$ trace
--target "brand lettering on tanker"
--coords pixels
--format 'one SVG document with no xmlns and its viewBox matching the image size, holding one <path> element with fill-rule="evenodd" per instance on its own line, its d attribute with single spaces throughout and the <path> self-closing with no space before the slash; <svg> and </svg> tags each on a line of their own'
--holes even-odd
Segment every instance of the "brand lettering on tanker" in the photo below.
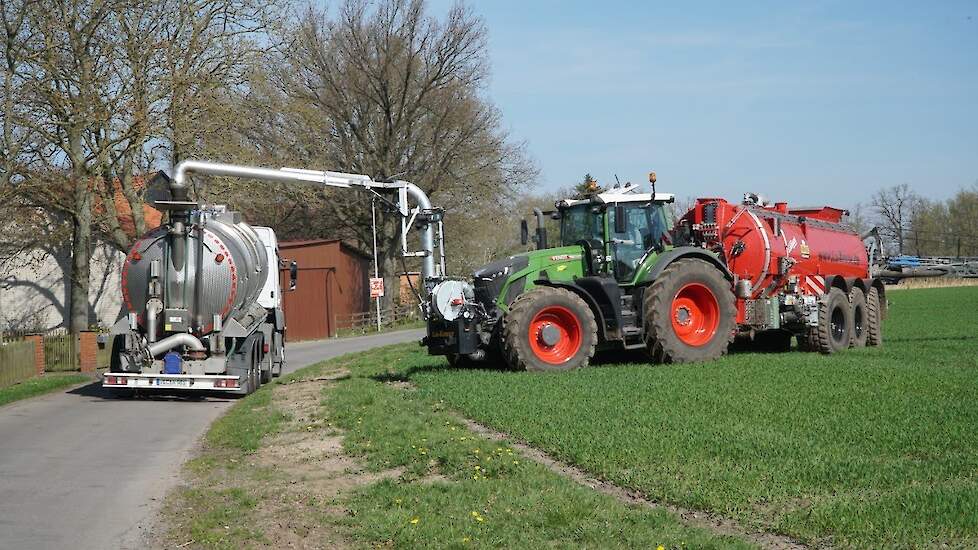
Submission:
<svg viewBox="0 0 978 550">
<path fill-rule="evenodd" d="M 860 262 L 860 258 L 855 256 L 849 255 L 839 252 L 834 252 L 832 253 L 819 253 L 818 258 L 823 261 L 840 263 L 859 264 Z"/>
<path fill-rule="evenodd" d="M 550 257 L 550 261 L 561 261 L 576 260 L 581 258 L 581 255 L 576 255 L 564 254 L 562 255 L 555 255 Z"/>
</svg>

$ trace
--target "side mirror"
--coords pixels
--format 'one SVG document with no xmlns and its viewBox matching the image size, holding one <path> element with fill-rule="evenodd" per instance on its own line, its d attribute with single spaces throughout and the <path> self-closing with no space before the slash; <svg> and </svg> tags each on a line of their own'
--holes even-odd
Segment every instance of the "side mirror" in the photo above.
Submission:
<svg viewBox="0 0 978 550">
<path fill-rule="evenodd" d="M 614 232 L 618 234 L 626 233 L 627 229 L 627 217 L 624 206 L 616 205 L 614 208 L 615 219 L 614 224 Z"/>
<path fill-rule="evenodd" d="M 289 268 L 290 276 L 290 282 L 289 291 L 295 291 L 297 286 L 298 268 L 296 261 L 292 261 Z"/>
<path fill-rule="evenodd" d="M 527 245 L 529 240 L 529 233 L 527 221 L 523 218 L 520 225 L 520 237 L 521 245 Z"/>
</svg>

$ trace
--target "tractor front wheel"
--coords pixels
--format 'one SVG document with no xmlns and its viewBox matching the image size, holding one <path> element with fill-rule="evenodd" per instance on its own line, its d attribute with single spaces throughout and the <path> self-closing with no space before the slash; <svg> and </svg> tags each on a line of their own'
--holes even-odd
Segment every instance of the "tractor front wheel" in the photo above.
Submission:
<svg viewBox="0 0 978 550">
<path fill-rule="evenodd" d="M 597 340 L 597 328 L 592 311 L 582 298 L 569 290 L 547 287 L 538 287 L 519 296 L 511 305 L 503 320 L 503 351 L 508 364 L 512 369 L 534 371 L 563 371 L 587 366 L 594 353 Z"/>
<path fill-rule="evenodd" d="M 644 337 L 647 350 L 654 362 L 669 363 L 682 363 L 714 360 L 727 353 L 728 347 L 734 336 L 736 316 L 736 306 L 729 282 L 717 268 L 703 261 L 692 259 L 683 259 L 670 264 L 645 291 L 643 307 L 644 319 Z"/>
</svg>

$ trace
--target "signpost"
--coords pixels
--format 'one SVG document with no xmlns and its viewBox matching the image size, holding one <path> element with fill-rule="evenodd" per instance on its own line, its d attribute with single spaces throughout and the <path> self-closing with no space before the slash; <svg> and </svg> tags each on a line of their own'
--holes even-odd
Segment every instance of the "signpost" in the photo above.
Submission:
<svg viewBox="0 0 978 550">
<path fill-rule="evenodd" d="M 384 288 L 383 279 L 379 277 L 379 272 L 377 248 L 376 208 L 376 197 L 372 197 L 371 202 L 373 242 L 374 277 L 370 279 L 370 297 L 376 300 L 377 332 L 381 332 L 381 310 L 380 299 L 384 294 Z M 380 284 L 375 285 L 376 280 Z"/>
</svg>

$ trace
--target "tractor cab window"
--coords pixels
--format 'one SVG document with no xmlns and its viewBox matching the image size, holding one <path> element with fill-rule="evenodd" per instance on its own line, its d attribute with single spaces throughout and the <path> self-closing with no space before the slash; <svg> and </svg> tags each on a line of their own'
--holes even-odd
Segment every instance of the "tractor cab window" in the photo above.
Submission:
<svg viewBox="0 0 978 550">
<path fill-rule="evenodd" d="M 649 203 L 623 204 L 626 218 L 625 231 L 621 233 L 613 232 L 616 225 L 616 212 L 614 208 L 608 208 L 608 224 L 611 229 L 611 246 L 614 259 L 614 270 L 616 279 L 623 282 L 630 281 L 634 275 L 647 251 L 658 248 L 662 243 L 667 230 L 665 213 L 661 204 Z"/>
<path fill-rule="evenodd" d="M 573 245 L 582 240 L 590 240 L 595 239 L 604 243 L 603 215 L 599 212 L 594 212 L 594 206 L 587 204 L 582 204 L 563 209 L 561 213 L 560 225 L 561 245 L 566 246 Z"/>
</svg>

